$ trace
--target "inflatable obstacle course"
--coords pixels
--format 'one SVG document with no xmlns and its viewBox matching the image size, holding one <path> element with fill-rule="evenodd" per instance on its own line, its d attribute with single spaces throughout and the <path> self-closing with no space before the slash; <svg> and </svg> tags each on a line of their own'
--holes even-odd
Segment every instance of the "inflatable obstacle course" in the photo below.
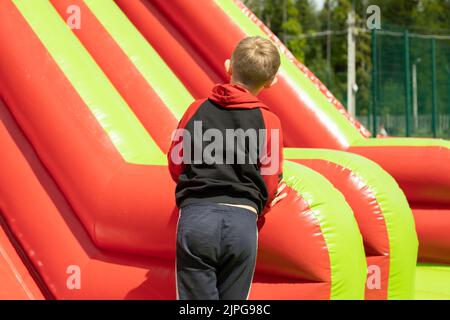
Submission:
<svg viewBox="0 0 450 320">
<path fill-rule="evenodd" d="M 28 269 L 33 271 L 46 297 L 65 299 L 88 298 L 175 299 L 174 251 L 175 227 L 178 213 L 173 198 L 174 187 L 166 167 L 165 158 L 172 130 L 190 102 L 207 94 L 214 82 L 226 80 L 221 67 L 237 41 L 248 33 L 274 37 L 238 1 L 202 1 L 201 5 L 182 0 L 166 1 L 57 0 L 47 1 L 8 0 L 0 3 L 0 53 L 0 87 L 2 124 L 1 145 L 8 154 L 0 169 L 0 209 L 9 233 L 18 236 L 17 244 L 29 258 Z M 442 141 L 394 139 L 383 141 L 365 139 L 367 131 L 351 118 L 326 89 L 277 42 L 284 53 L 280 84 L 262 97 L 282 120 L 286 147 L 328 148 L 344 151 L 286 149 L 285 177 L 290 187 L 289 196 L 273 209 L 260 224 L 258 263 L 250 298 L 269 299 L 408 299 L 414 296 L 414 270 L 417 254 L 417 240 L 410 208 L 397 184 L 406 192 L 410 205 L 427 200 L 430 207 L 427 212 L 445 214 L 448 176 L 442 175 L 438 181 L 434 170 L 445 168 L 449 145 Z M 384 149 L 406 152 L 415 157 L 426 155 L 437 167 L 419 174 L 402 167 L 400 171 L 383 156 Z M 66 24 L 68 4 L 81 8 L 83 28 L 70 30 Z M 67 268 L 74 265 L 81 267 L 82 291 L 67 288 Z M 432 240 L 429 251 L 433 257 L 443 258 L 449 242 Z M 367 153 L 375 162 L 342 151 Z M 230 30 L 226 38 L 220 35 L 223 29 Z M 433 295 L 445 296 L 445 289 Z M 207 18 L 198 8 L 209 11 Z"/>
</svg>

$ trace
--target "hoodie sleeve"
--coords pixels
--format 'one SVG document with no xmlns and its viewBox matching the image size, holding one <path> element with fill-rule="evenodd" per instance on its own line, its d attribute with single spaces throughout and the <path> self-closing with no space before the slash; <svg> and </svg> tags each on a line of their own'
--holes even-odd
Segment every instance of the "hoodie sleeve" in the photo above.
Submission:
<svg viewBox="0 0 450 320">
<path fill-rule="evenodd" d="M 271 203 L 276 196 L 279 183 L 280 183 L 283 177 L 282 167 L 283 165 L 283 135 L 280 121 L 276 115 L 266 110 L 262 110 L 262 112 L 266 130 L 266 141 L 261 159 L 260 160 L 260 166 L 261 174 L 265 182 L 268 194 L 268 199 L 265 207 L 262 213 L 263 214 L 267 213 L 271 206 Z"/>
<path fill-rule="evenodd" d="M 171 139 L 171 144 L 169 150 L 167 154 L 169 171 L 173 180 L 177 183 L 179 177 L 183 172 L 185 168 L 185 164 L 183 162 L 183 130 L 186 126 L 189 121 L 192 117 L 197 111 L 200 106 L 204 103 L 206 99 L 196 100 L 190 105 L 180 121 L 177 128 L 173 133 Z"/>
</svg>

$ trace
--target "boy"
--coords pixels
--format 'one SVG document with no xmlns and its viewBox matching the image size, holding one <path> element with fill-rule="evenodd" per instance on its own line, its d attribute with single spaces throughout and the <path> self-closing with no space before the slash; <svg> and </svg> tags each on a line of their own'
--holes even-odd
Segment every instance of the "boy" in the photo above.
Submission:
<svg viewBox="0 0 450 320">
<path fill-rule="evenodd" d="M 257 219 L 287 194 L 280 194 L 285 185 L 280 183 L 282 176 L 282 136 L 279 119 L 256 97 L 262 89 L 272 87 L 277 81 L 276 74 L 280 65 L 280 58 L 277 48 L 268 40 L 258 37 L 249 37 L 242 40 L 235 49 L 230 60 L 225 61 L 226 72 L 231 76 L 230 84 L 215 85 L 209 98 L 195 101 L 185 113 L 174 136 L 168 155 L 170 172 L 176 184 L 176 199 L 180 212 L 177 229 L 176 266 L 177 299 L 247 299 L 253 277 L 257 252 Z"/>
</svg>

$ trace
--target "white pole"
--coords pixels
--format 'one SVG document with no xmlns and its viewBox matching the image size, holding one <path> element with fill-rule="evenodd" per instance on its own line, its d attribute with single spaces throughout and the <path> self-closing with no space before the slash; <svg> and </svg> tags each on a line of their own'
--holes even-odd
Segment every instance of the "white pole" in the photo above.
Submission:
<svg viewBox="0 0 450 320">
<path fill-rule="evenodd" d="M 347 79 L 347 107 L 349 114 L 354 118 L 356 113 L 355 106 L 355 91 L 357 90 L 356 81 L 356 56 L 355 33 L 355 13 L 353 9 L 348 13 L 348 35 L 347 58 L 348 62 Z"/>
<path fill-rule="evenodd" d="M 328 80 L 329 82 L 332 78 L 328 76 L 330 75 L 332 69 L 331 64 L 331 2 L 329 1 L 328 0 L 326 4 L 327 8 L 327 42 L 326 46 L 327 68 L 328 68 L 327 73 Z"/>
<path fill-rule="evenodd" d="M 284 26 L 287 20 L 287 4 L 288 6 L 287 0 L 283 0 L 282 7 L 282 22 L 283 26 Z M 283 41 L 283 42 L 286 46 L 287 39 L 286 35 L 286 31 L 283 29 L 282 37 Z"/>
<path fill-rule="evenodd" d="M 415 129 L 418 129 L 418 101 L 417 82 L 417 64 L 413 64 L 412 67 L 412 78 L 413 84 L 412 82 L 413 90 L 413 117 L 414 125 Z"/>
</svg>

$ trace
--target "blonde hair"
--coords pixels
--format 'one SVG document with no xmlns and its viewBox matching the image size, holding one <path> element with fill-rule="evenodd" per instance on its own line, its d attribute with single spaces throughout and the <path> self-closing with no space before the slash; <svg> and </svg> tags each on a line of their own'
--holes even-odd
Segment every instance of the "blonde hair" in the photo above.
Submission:
<svg viewBox="0 0 450 320">
<path fill-rule="evenodd" d="M 231 58 L 232 68 L 235 79 L 247 85 L 258 86 L 264 85 L 269 81 L 273 80 L 280 66 L 280 56 L 277 48 L 270 40 L 257 36 L 253 37 L 248 37 L 240 41 L 234 51 Z"/>
</svg>

